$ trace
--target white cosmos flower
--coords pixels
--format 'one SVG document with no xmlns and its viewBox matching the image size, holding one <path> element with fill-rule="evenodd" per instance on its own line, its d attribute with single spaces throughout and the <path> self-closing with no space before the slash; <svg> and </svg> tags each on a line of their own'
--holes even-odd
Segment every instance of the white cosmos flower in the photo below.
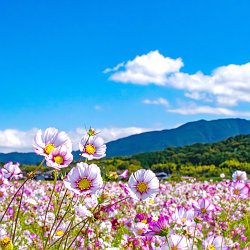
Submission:
<svg viewBox="0 0 250 250">
<path fill-rule="evenodd" d="M 141 201 L 143 201 L 147 199 L 153 199 L 155 195 L 159 192 L 159 181 L 155 174 L 150 170 L 140 169 L 131 175 L 128 181 L 129 189 L 129 194 L 131 197 Z"/>
<path fill-rule="evenodd" d="M 41 128 L 37 133 L 34 139 L 34 143 L 33 145 L 35 148 L 35 153 L 46 157 L 47 156 L 52 152 L 52 150 L 63 145 L 71 152 L 72 150 L 72 145 L 71 141 L 69 137 L 64 131 L 60 132 L 55 128 L 51 127 L 46 129 L 43 136 L 42 137 L 42 132 Z"/>
<path fill-rule="evenodd" d="M 234 172 L 232 176 L 233 181 L 243 181 L 243 182 L 247 180 L 247 176 L 245 171 L 240 171 L 238 170 Z"/>
</svg>

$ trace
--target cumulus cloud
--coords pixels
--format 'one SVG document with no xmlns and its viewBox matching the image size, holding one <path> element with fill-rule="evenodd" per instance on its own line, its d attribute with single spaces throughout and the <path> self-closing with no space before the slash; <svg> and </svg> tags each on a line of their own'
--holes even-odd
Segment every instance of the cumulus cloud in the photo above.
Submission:
<svg viewBox="0 0 250 250">
<path fill-rule="evenodd" d="M 191 104 L 183 106 L 179 108 L 175 109 L 169 109 L 166 111 L 173 113 L 178 113 L 184 115 L 204 114 L 220 115 L 229 116 L 236 117 L 234 116 L 239 116 L 250 117 L 250 112 L 247 112 L 237 111 L 222 107 L 201 106 L 196 105 L 198 104 L 192 103 Z"/>
<path fill-rule="evenodd" d="M 162 56 L 157 50 L 141 56 L 137 56 L 134 60 L 119 64 L 111 71 L 115 71 L 110 77 L 109 79 L 117 82 L 137 84 L 145 85 L 149 84 L 153 84 L 175 88 L 185 91 L 184 95 L 189 98 L 196 100 L 207 102 L 213 102 L 218 106 L 236 106 L 240 102 L 250 102 L 250 63 L 239 65 L 232 64 L 227 66 L 222 66 L 215 69 L 213 71 L 210 75 L 206 75 L 199 71 L 194 74 L 190 74 L 179 71 L 184 65 L 181 58 L 173 59 Z M 111 70 L 107 68 L 106 72 L 110 72 Z"/>
<path fill-rule="evenodd" d="M 169 107 L 169 103 L 168 100 L 165 99 L 160 97 L 161 98 L 159 98 L 155 100 L 151 100 L 147 99 L 142 102 L 146 104 L 147 104 L 162 105 L 168 107 Z"/>
<path fill-rule="evenodd" d="M 109 72 L 116 71 L 120 68 L 124 66 L 124 62 L 123 62 L 119 64 L 113 68 L 108 68 L 103 71 L 103 73 L 108 73 Z"/>
<path fill-rule="evenodd" d="M 34 149 L 32 145 L 34 141 L 34 137 L 38 130 L 39 129 L 35 128 L 27 131 L 22 131 L 14 129 L 8 129 L 0 131 L 0 153 L 21 152 L 34 152 Z M 96 129 L 97 133 L 99 130 L 100 134 L 99 135 L 103 138 L 106 143 L 120 138 L 130 136 L 128 135 L 138 134 L 143 132 L 152 131 L 152 129 L 135 127 L 120 128 L 118 127 L 112 127 L 108 128 Z M 68 132 L 69 138 L 70 136 L 73 146 L 73 150 L 79 150 L 79 143 L 81 139 L 86 132 L 85 128 L 77 128 Z"/>
<path fill-rule="evenodd" d="M 160 54 L 158 50 L 152 51 L 145 55 L 140 56 L 136 56 L 135 60 L 129 61 L 125 64 L 119 64 L 111 70 L 112 69 L 108 69 L 104 70 L 104 74 L 111 71 L 116 71 L 115 73 L 111 75 L 109 79 L 118 82 L 128 83 L 128 82 L 136 84 L 146 85 L 152 83 L 159 85 L 165 85 L 167 78 L 166 76 L 170 74 L 178 71 L 183 66 L 183 62 L 180 58 L 176 59 L 172 59 L 168 57 L 164 57 L 164 56 Z M 119 71 L 116 70 L 121 68 L 123 65 L 125 70 Z"/>
</svg>

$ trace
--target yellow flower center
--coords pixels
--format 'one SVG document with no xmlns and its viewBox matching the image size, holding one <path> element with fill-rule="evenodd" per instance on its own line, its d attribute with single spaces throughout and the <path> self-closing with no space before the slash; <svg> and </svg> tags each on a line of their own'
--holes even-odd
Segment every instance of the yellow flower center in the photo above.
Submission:
<svg viewBox="0 0 250 250">
<path fill-rule="evenodd" d="M 45 153 L 49 155 L 54 148 L 55 148 L 54 144 L 50 144 L 46 145 L 44 149 Z"/>
<path fill-rule="evenodd" d="M 210 245 L 209 248 L 209 250 L 216 250 L 216 249 L 214 245 Z"/>
<path fill-rule="evenodd" d="M 139 192 L 142 193 L 146 192 L 148 189 L 147 184 L 144 182 L 138 182 L 138 183 L 136 187 Z"/>
<path fill-rule="evenodd" d="M 0 179 L 0 185 L 4 184 L 3 183 L 2 179 L 1 181 Z"/>
<path fill-rule="evenodd" d="M 186 220 L 186 218 L 183 218 L 182 221 L 184 224 Z"/>
<path fill-rule="evenodd" d="M 153 204 L 156 203 L 152 200 L 150 200 L 149 203 Z"/>
<path fill-rule="evenodd" d="M 240 191 L 236 189 L 235 189 L 234 193 L 237 195 L 241 194 L 240 193 Z"/>
<path fill-rule="evenodd" d="M 142 229 L 138 229 L 137 233 L 139 233 L 137 234 L 141 236 L 141 234 L 145 231 Z"/>
<path fill-rule="evenodd" d="M 241 176 L 237 176 L 237 179 L 240 180 L 241 180 Z"/>
<path fill-rule="evenodd" d="M 3 197 L 3 193 L 4 192 L 0 191 L 0 197 Z"/>
<path fill-rule="evenodd" d="M 1 247 L 5 247 L 6 246 L 11 242 L 10 238 L 6 237 L 4 237 L 0 242 Z"/>
<path fill-rule="evenodd" d="M 149 245 L 150 247 L 151 243 L 150 241 L 146 241 L 145 244 L 145 245 Z"/>
<path fill-rule="evenodd" d="M 60 230 L 56 232 L 56 235 L 59 236 L 63 235 L 64 232 L 61 230 Z"/>
<path fill-rule="evenodd" d="M 170 249 L 173 250 L 178 250 L 178 247 L 174 246 Z"/>
<path fill-rule="evenodd" d="M 95 153 L 96 151 L 95 147 L 92 145 L 87 145 L 85 148 L 85 152 L 91 155 Z"/>
<path fill-rule="evenodd" d="M 206 213 L 206 209 L 204 208 L 202 208 L 201 211 L 201 213 L 204 213 L 202 214 Z"/>
<path fill-rule="evenodd" d="M 63 157 L 59 155 L 55 157 L 54 158 L 54 162 L 55 162 L 60 165 L 63 163 Z"/>
<path fill-rule="evenodd" d="M 91 185 L 91 181 L 86 177 L 83 178 L 79 181 L 77 183 L 77 187 L 81 189 L 82 190 L 87 190 L 89 189 Z"/>
</svg>

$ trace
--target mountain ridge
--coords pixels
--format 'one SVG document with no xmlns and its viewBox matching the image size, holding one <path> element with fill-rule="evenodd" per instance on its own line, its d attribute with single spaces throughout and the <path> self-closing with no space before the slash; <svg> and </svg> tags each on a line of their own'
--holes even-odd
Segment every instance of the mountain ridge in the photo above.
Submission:
<svg viewBox="0 0 250 250">
<path fill-rule="evenodd" d="M 178 147 L 186 145 L 191 145 L 195 143 L 210 143 L 219 141 L 234 136 L 241 134 L 250 134 L 250 121 L 245 119 L 235 118 L 231 118 L 227 119 L 220 119 L 209 121 L 203 119 L 201 120 L 189 122 L 173 129 L 164 129 L 160 131 L 151 131 L 133 135 L 107 143 L 107 157 L 122 156 L 128 156 L 139 153 L 146 152 L 150 152 L 164 149 L 170 146 Z M 34 153 L 0 153 L 0 162 L 9 162 L 7 161 L 19 162 L 22 164 L 36 164 L 41 162 L 44 158 Z M 78 159 L 80 151 L 73 151 L 74 160 Z"/>
</svg>

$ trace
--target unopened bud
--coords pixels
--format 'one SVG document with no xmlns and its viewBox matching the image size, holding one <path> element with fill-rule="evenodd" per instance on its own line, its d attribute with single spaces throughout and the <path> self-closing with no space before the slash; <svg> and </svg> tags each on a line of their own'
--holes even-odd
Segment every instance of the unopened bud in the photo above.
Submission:
<svg viewBox="0 0 250 250">
<path fill-rule="evenodd" d="M 203 220 L 201 217 L 197 216 L 194 218 L 194 220 L 197 224 L 198 223 L 202 222 Z"/>
<path fill-rule="evenodd" d="M 29 179 L 33 179 L 35 177 L 35 173 L 34 172 L 31 172 L 27 173 L 27 178 Z"/>
<path fill-rule="evenodd" d="M 88 132 L 89 137 L 90 136 L 94 136 L 95 130 L 92 128 L 90 128 Z"/>
</svg>

